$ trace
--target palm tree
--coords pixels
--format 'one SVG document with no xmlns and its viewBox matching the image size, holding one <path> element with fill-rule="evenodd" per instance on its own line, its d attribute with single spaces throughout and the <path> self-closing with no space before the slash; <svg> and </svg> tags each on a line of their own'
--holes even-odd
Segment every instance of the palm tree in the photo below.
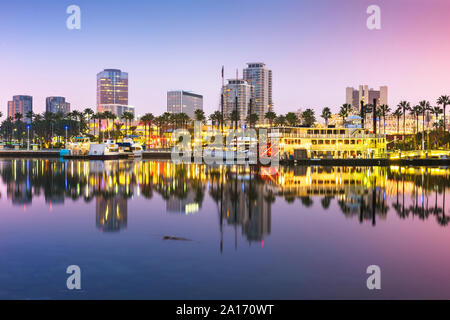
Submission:
<svg viewBox="0 0 450 320">
<path fill-rule="evenodd" d="M 155 119 L 154 115 L 151 113 L 146 113 L 143 117 L 142 115 L 141 120 L 144 124 L 144 135 L 146 142 L 147 144 L 148 142 L 148 138 L 150 134 L 150 127 L 152 126 L 153 122 Z M 149 126 L 149 131 L 148 129 L 149 135 L 147 135 L 147 134 L 147 126 Z"/>
<path fill-rule="evenodd" d="M 276 113 L 269 109 L 269 110 L 264 116 L 264 118 L 268 120 L 271 128 L 273 124 L 273 123 L 277 116 Z"/>
<path fill-rule="evenodd" d="M 283 115 L 279 115 L 274 121 L 276 125 L 282 127 L 286 125 L 286 117 Z"/>
<path fill-rule="evenodd" d="M 197 121 L 199 121 L 203 123 L 205 122 L 206 118 L 204 111 L 201 109 L 196 109 L 194 112 L 194 119 Z"/>
<path fill-rule="evenodd" d="M 23 116 L 22 113 L 15 113 L 14 118 L 15 123 L 16 139 L 19 141 L 22 135 L 22 130 L 23 124 L 21 118 L 22 120 Z"/>
<path fill-rule="evenodd" d="M 401 101 L 398 105 L 398 107 L 402 109 L 403 119 L 403 135 L 402 140 L 406 139 L 405 138 L 406 130 L 406 121 L 405 123 L 406 112 L 411 110 L 410 103 L 406 101 Z"/>
<path fill-rule="evenodd" d="M 45 139 L 48 143 L 52 144 L 54 133 L 54 126 L 55 114 L 51 112 L 47 111 L 44 114 L 44 118 L 45 128 L 49 130 L 47 130 L 47 136 L 46 134 Z"/>
<path fill-rule="evenodd" d="M 183 112 L 178 114 L 178 120 L 180 121 L 182 128 L 186 128 L 185 127 L 188 122 L 190 122 L 190 117 L 185 113 Z"/>
<path fill-rule="evenodd" d="M 31 110 L 29 111 L 25 114 L 25 118 L 30 120 L 30 124 L 32 124 L 34 116 L 35 116 L 34 112 Z"/>
<path fill-rule="evenodd" d="M 393 114 L 393 116 L 395 116 L 397 120 L 397 135 L 400 132 L 399 127 L 400 119 L 403 114 L 402 109 L 401 107 L 398 107 Z"/>
<path fill-rule="evenodd" d="M 83 113 L 85 114 L 83 115 L 87 118 L 89 129 L 89 133 L 90 131 L 91 120 L 94 114 L 94 111 L 90 108 L 86 108 Z"/>
<path fill-rule="evenodd" d="M 433 107 L 431 111 L 432 111 L 432 112 L 435 116 L 435 125 L 436 123 L 438 128 L 439 126 L 439 114 L 443 113 L 442 112 L 442 109 L 438 106 L 434 106 L 436 107 Z"/>
<path fill-rule="evenodd" d="M 419 117 L 422 111 L 420 105 L 416 105 L 410 109 L 410 113 L 415 117 L 416 121 L 416 128 L 415 132 L 417 135 L 419 128 Z"/>
<path fill-rule="evenodd" d="M 134 118 L 134 117 L 133 113 L 129 112 L 124 112 L 121 117 L 121 119 L 125 121 L 126 131 L 126 135 L 128 135 L 128 131 L 130 124 L 131 126 L 131 122 Z"/>
<path fill-rule="evenodd" d="M 254 127 L 258 120 L 259 119 L 258 114 L 254 113 L 250 114 L 249 114 L 246 119 L 246 122 L 249 123 L 250 127 Z"/>
<path fill-rule="evenodd" d="M 95 116 L 96 121 L 97 119 L 98 127 L 98 141 L 101 142 L 101 120 L 105 119 L 105 117 L 104 113 L 100 112 L 97 112 Z"/>
<path fill-rule="evenodd" d="M 446 131 L 446 106 L 450 104 L 450 96 L 446 95 L 443 95 L 438 98 L 437 103 L 438 105 L 442 105 L 443 106 L 443 110 L 444 126 L 444 134 Z"/>
<path fill-rule="evenodd" d="M 391 111 L 389 106 L 385 104 L 384 104 L 379 107 L 379 109 L 380 113 L 383 118 L 383 128 L 384 126 L 383 134 L 387 133 L 386 132 L 385 130 L 386 122 L 386 114 L 387 114 Z"/>
<path fill-rule="evenodd" d="M 119 122 L 114 124 L 113 123 L 114 129 L 113 133 L 114 137 L 115 140 L 119 140 L 119 139 L 122 135 L 121 129 L 123 125 L 124 124 Z"/>
<path fill-rule="evenodd" d="M 171 124 L 172 120 L 172 114 L 171 114 L 168 112 L 164 112 L 161 116 L 161 117 L 163 121 L 163 126 L 166 126 L 166 132 L 168 127 Z"/>
<path fill-rule="evenodd" d="M 307 127 L 311 127 L 316 121 L 315 114 L 313 110 L 309 108 L 302 113 L 303 124 L 307 126 Z"/>
<path fill-rule="evenodd" d="M 112 121 L 113 126 L 111 127 L 114 127 L 114 124 L 118 117 L 115 113 L 110 112 L 109 116 L 109 120 L 113 120 Z"/>
<path fill-rule="evenodd" d="M 293 127 L 299 124 L 299 120 L 296 114 L 292 112 L 288 112 L 285 117 L 286 122 L 290 125 L 289 126 Z"/>
<path fill-rule="evenodd" d="M 414 138 L 415 138 L 415 149 L 417 146 L 417 136 L 419 128 L 419 117 L 421 113 L 421 107 L 418 105 L 416 105 L 410 109 L 410 114 L 414 116 L 416 121 L 416 126 Z"/>
<path fill-rule="evenodd" d="M 94 120 L 94 136 L 96 133 L 96 127 L 97 129 L 96 123 L 95 123 L 98 118 L 99 117 L 97 113 L 95 113 L 89 118 L 92 120 Z"/>
<path fill-rule="evenodd" d="M 81 132 L 81 127 L 82 119 L 84 116 L 84 114 L 83 113 L 76 110 L 75 109 L 72 113 L 72 115 L 74 119 L 77 123 L 78 130 L 77 130 L 79 135 Z"/>
<path fill-rule="evenodd" d="M 110 118 L 111 120 L 112 113 L 113 112 L 111 112 L 107 110 L 108 111 L 104 111 L 102 115 L 102 119 L 106 120 L 106 129 L 108 138 L 110 138 L 110 134 L 109 129 L 110 128 L 109 123 Z"/>
<path fill-rule="evenodd" d="M 424 100 L 422 101 L 420 101 L 419 104 L 421 111 L 423 120 L 422 127 L 423 131 L 422 132 L 422 148 L 424 148 L 425 130 L 425 113 L 430 110 L 431 110 L 431 106 L 429 102 Z"/>
<path fill-rule="evenodd" d="M 211 119 L 212 125 L 217 127 L 217 129 L 220 125 L 222 120 L 221 119 L 222 114 L 221 113 L 220 111 L 216 111 L 208 117 Z"/>
<path fill-rule="evenodd" d="M 343 104 L 340 108 L 339 114 L 338 115 L 342 118 L 343 122 L 343 126 L 345 125 L 345 121 L 348 116 L 351 109 L 351 105 L 349 104 Z"/>
<path fill-rule="evenodd" d="M 231 125 L 232 127 L 234 122 L 235 130 L 237 130 L 237 123 L 240 119 L 239 116 L 239 112 L 235 109 L 234 108 L 228 116 L 228 119 L 231 123 L 230 127 Z"/>
<path fill-rule="evenodd" d="M 327 128 L 328 126 L 328 122 L 331 117 L 332 114 L 330 108 L 326 107 L 322 110 L 322 112 L 321 117 L 325 120 L 325 124 Z"/>
</svg>

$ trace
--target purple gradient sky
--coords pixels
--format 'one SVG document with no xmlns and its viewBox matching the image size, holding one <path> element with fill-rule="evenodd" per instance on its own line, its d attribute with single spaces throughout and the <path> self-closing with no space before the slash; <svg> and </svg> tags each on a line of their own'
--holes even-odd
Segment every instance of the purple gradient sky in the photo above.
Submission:
<svg viewBox="0 0 450 320">
<path fill-rule="evenodd" d="M 246 62 L 263 61 L 273 70 L 274 78 L 273 94 L 276 113 L 283 113 L 301 108 L 311 107 L 317 110 L 329 105 L 334 112 L 345 100 L 345 87 L 366 84 L 375 88 L 381 85 L 389 85 L 389 102 L 392 109 L 402 98 L 414 103 L 425 98 L 433 103 L 440 94 L 450 94 L 450 61 L 449 56 L 450 2 L 446 0 L 340 0 L 310 0 L 306 1 L 282 0 L 231 0 L 227 1 L 207 0 L 129 1 L 85 0 L 57 1 L 5 0 L 0 2 L 0 60 L 2 64 L 2 76 L 0 80 L 0 111 L 6 112 L 7 101 L 15 94 L 33 94 L 35 112 L 44 112 L 46 95 L 65 95 L 76 110 L 96 105 L 96 73 L 105 68 L 119 68 L 130 73 L 129 104 L 136 106 L 138 115 L 149 111 L 158 115 L 166 110 L 166 91 L 173 89 L 191 90 L 204 95 L 204 109 L 209 114 L 218 108 L 221 66 L 225 65 L 226 77 L 234 77 L 237 67 L 241 75 Z M 80 31 L 66 29 L 66 7 L 72 4 L 80 5 L 82 13 L 82 26 Z M 366 7 L 374 3 L 381 7 L 382 30 L 371 31 L 366 28 Z"/>
</svg>

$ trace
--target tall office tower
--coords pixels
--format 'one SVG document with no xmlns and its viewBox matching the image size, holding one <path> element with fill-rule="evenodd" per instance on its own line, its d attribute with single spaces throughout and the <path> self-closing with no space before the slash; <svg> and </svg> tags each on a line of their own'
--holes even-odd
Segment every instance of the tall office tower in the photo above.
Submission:
<svg viewBox="0 0 450 320">
<path fill-rule="evenodd" d="M 66 114 L 70 113 L 70 103 L 66 102 L 64 97 L 55 96 L 51 96 L 46 98 L 46 110 L 47 112 L 56 113 L 54 114 L 59 113 Z"/>
<path fill-rule="evenodd" d="M 167 112 L 172 113 L 185 113 L 192 119 L 194 118 L 195 112 L 198 109 L 203 110 L 203 96 L 201 95 L 190 92 L 179 90 L 175 91 L 167 91 Z"/>
<path fill-rule="evenodd" d="M 258 114 L 259 119 L 259 123 L 265 123 L 266 121 L 264 118 L 265 114 L 270 110 L 268 109 L 273 107 L 272 94 L 272 71 L 266 68 L 265 63 L 247 63 L 247 67 L 243 71 L 243 79 L 253 86 L 254 94 L 254 105 L 255 109 L 251 112 Z"/>
<path fill-rule="evenodd" d="M 110 109 L 115 109 L 114 105 L 124 107 L 128 107 L 128 73 L 122 71 L 118 69 L 105 69 L 105 70 L 97 74 L 97 108 L 98 112 L 103 112 L 107 110 L 106 105 Z M 115 115 L 119 116 L 118 114 Z"/>
<path fill-rule="evenodd" d="M 31 96 L 23 95 L 16 95 L 15 97 L 14 95 L 12 101 L 8 101 L 8 117 L 14 118 L 12 119 L 15 120 L 15 115 L 19 112 L 22 116 L 23 121 L 27 123 L 31 123 L 31 119 L 30 119 L 26 117 L 27 113 L 33 110 L 33 100 Z"/>
<path fill-rule="evenodd" d="M 248 110 L 250 102 L 254 95 L 253 86 L 246 81 L 241 79 L 230 79 L 226 85 L 222 88 L 222 92 L 224 95 L 224 117 L 225 121 L 229 120 L 229 117 L 232 111 L 236 109 L 236 96 L 237 98 L 237 107 L 239 118 L 239 126 L 243 125 L 248 115 Z M 253 99 L 252 104 L 253 108 L 255 107 L 255 103 Z M 254 112 L 251 113 L 257 113 L 256 111 Z"/>
<path fill-rule="evenodd" d="M 360 110 L 360 101 L 364 101 L 365 104 L 372 104 L 374 98 L 377 100 L 377 105 L 388 104 L 388 86 L 381 86 L 379 90 L 375 90 L 371 88 L 369 89 L 368 85 L 360 85 L 358 90 L 353 89 L 355 88 L 349 87 L 346 88 L 346 103 L 351 104 L 356 111 Z"/>
</svg>

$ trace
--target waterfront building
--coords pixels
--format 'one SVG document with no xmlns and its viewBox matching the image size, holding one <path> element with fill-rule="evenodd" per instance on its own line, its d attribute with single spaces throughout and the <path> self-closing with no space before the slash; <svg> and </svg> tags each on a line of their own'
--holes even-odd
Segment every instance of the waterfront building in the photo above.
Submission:
<svg viewBox="0 0 450 320">
<path fill-rule="evenodd" d="M 354 128 L 313 128 L 281 127 L 276 134 L 279 138 L 279 150 L 281 158 L 335 158 L 378 158 L 383 156 L 386 151 L 386 139 L 384 134 L 372 134 L 368 129 Z"/>
<path fill-rule="evenodd" d="M 231 123 L 230 116 L 234 109 L 238 111 L 238 125 L 241 126 L 244 124 L 249 112 L 250 101 L 253 97 L 253 86 L 245 80 L 239 79 L 229 79 L 227 84 L 222 88 L 222 93 L 224 96 L 224 119 L 229 121 L 232 127 L 235 122 Z M 256 104 L 252 101 L 253 106 Z M 237 97 L 237 103 L 235 102 Z"/>
<path fill-rule="evenodd" d="M 33 111 L 33 100 L 32 96 L 24 95 L 14 95 L 11 101 L 8 101 L 8 108 L 7 112 L 8 116 L 15 120 L 15 115 L 19 113 L 20 114 L 22 115 L 22 120 L 26 123 L 30 123 L 31 119 L 27 118 L 26 115 L 31 111 Z"/>
<path fill-rule="evenodd" d="M 243 71 L 243 78 L 247 83 L 253 87 L 253 108 L 252 113 L 256 113 L 259 118 L 259 123 L 266 123 L 264 116 L 273 106 L 272 93 L 272 71 L 268 69 L 264 63 L 260 62 L 253 63 L 247 63 L 247 67 Z"/>
<path fill-rule="evenodd" d="M 105 110 L 105 105 L 113 105 L 128 106 L 128 73 L 122 71 L 118 69 L 105 69 L 97 74 L 97 108 L 99 112 L 103 112 L 100 110 Z"/>
<path fill-rule="evenodd" d="M 67 114 L 70 113 L 70 103 L 66 102 L 65 97 L 55 96 L 51 96 L 46 98 L 46 112 L 57 113 Z"/>
<path fill-rule="evenodd" d="M 346 103 L 352 105 L 356 112 L 360 112 L 361 107 L 360 106 L 361 101 L 364 101 L 365 104 L 372 104 L 374 99 L 376 99 L 378 105 L 388 104 L 388 86 L 381 86 L 378 91 L 371 88 L 367 85 L 360 85 L 357 91 L 352 87 L 346 87 Z"/>
<path fill-rule="evenodd" d="M 195 110 L 203 110 L 203 96 L 201 95 L 186 91 L 180 90 L 175 91 L 167 91 L 167 112 L 175 114 L 180 113 L 184 113 L 188 115 L 192 120 L 195 114 Z"/>
</svg>

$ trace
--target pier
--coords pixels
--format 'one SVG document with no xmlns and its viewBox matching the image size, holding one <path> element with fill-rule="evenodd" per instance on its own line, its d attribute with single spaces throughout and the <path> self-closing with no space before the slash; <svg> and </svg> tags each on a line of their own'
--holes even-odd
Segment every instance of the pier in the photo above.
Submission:
<svg viewBox="0 0 450 320">
<path fill-rule="evenodd" d="M 0 157 L 5 157 L 12 158 L 10 157 L 19 158 L 59 158 L 60 156 L 60 150 L 54 149 L 50 149 L 48 150 L 0 150 Z"/>
<path fill-rule="evenodd" d="M 392 165 L 409 166 L 450 166 L 450 159 L 398 159 L 378 158 L 373 159 L 310 159 L 288 160 L 281 160 L 279 164 L 290 165 L 297 165 L 301 166 L 303 165 L 308 166 L 312 165 L 325 166 L 388 166 Z"/>
</svg>

